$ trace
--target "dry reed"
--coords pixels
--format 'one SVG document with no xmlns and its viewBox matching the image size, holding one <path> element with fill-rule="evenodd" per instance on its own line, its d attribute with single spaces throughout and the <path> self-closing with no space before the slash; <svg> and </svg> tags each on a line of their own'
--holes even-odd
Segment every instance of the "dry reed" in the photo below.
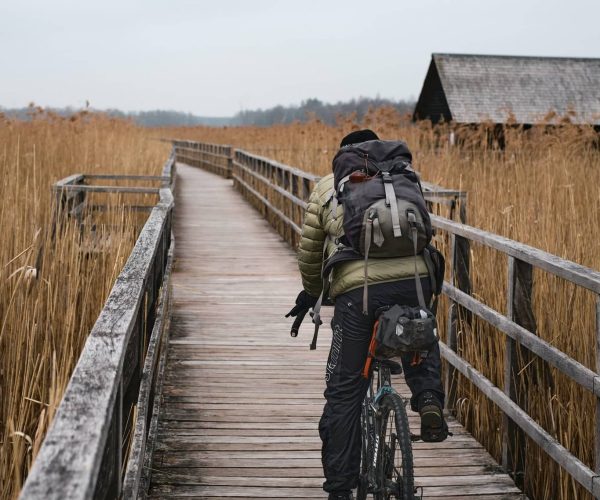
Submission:
<svg viewBox="0 0 600 500">
<path fill-rule="evenodd" d="M 151 140 L 148 132 L 127 122 L 81 113 L 68 120 L 33 108 L 31 122 L 10 121 L 0 116 L 0 177 L 2 184 L 0 223 L 4 233 L 0 249 L 0 498 L 15 498 L 45 435 L 88 334 L 100 311 L 114 281 L 134 244 L 140 219 L 124 210 L 116 210 L 100 219 L 97 233 L 108 232 L 100 239 L 106 243 L 102 252 L 94 252 L 89 238 L 81 237 L 80 228 L 73 222 L 67 223 L 53 241 L 51 227 L 53 209 L 50 188 L 55 181 L 73 173 L 114 173 L 157 174 L 168 153 L 168 145 Z M 113 205 L 123 201 L 112 197 Z"/>
</svg>

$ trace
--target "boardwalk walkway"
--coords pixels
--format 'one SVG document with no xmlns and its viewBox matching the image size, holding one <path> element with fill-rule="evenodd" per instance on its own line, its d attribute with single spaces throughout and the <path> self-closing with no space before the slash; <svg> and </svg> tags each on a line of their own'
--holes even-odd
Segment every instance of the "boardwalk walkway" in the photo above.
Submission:
<svg viewBox="0 0 600 500">
<path fill-rule="evenodd" d="M 154 498 L 194 497 L 201 498 L 324 498 L 317 423 L 323 406 L 324 370 L 330 339 L 328 328 L 323 328 L 317 352 L 307 350 L 312 331 L 308 320 L 298 339 L 289 337 L 290 323 L 283 316 L 289 309 L 300 287 L 294 253 L 248 203 L 232 189 L 230 182 L 207 172 L 178 164 L 178 186 L 175 230 L 177 259 L 173 282 L 173 314 L 166 375 L 150 496 Z M 458 423 L 451 419 L 449 424 L 455 436 L 440 444 L 415 443 L 417 485 L 422 485 L 424 497 L 503 499 L 519 498 L 518 491 L 489 455 Z M 399 380 L 395 386 L 407 394 L 408 389 Z M 417 429 L 418 417 L 413 414 L 410 419 Z"/>
</svg>

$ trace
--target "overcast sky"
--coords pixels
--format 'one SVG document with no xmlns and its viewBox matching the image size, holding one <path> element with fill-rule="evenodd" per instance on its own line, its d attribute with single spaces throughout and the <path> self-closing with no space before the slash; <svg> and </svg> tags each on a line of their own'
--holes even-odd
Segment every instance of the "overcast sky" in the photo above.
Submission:
<svg viewBox="0 0 600 500">
<path fill-rule="evenodd" d="M 21 107 L 32 101 L 43 106 L 84 106 L 87 99 L 94 108 L 119 108 L 125 110 L 173 109 L 208 116 L 229 116 L 242 109 L 266 108 L 279 104 L 296 104 L 311 96 L 330 102 L 362 96 L 402 99 L 417 98 L 433 52 L 600 57 L 600 0 L 398 0 L 372 1 L 340 0 L 303 1 L 269 0 L 77 0 L 0 0 L 0 107 Z"/>
</svg>

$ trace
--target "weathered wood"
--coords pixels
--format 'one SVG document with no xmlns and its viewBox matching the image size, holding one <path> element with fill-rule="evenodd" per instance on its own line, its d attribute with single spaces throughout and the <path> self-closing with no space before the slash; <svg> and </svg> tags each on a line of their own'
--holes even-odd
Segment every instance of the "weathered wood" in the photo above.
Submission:
<svg viewBox="0 0 600 500">
<path fill-rule="evenodd" d="M 160 477 L 163 484 L 178 484 L 184 482 L 189 485 L 239 486 L 247 486 L 248 479 L 243 470 L 237 469 L 239 475 L 217 475 L 205 474 L 197 469 L 184 468 L 182 472 L 173 471 L 171 475 L 162 473 Z M 511 480 L 504 475 L 495 477 L 488 474 L 472 475 L 433 475 L 417 478 L 417 484 L 430 485 L 434 484 L 439 487 L 446 486 L 468 486 L 496 484 L 514 487 Z M 304 487 L 321 488 L 322 480 L 319 476 L 320 471 L 317 469 L 313 475 L 285 478 L 268 476 L 263 471 L 263 476 L 256 476 L 254 484 L 259 487 Z M 450 472 L 448 467 L 445 472 Z"/>
<path fill-rule="evenodd" d="M 594 470 L 600 475 L 600 398 L 597 398 L 595 408 L 595 424 L 594 435 L 595 439 L 594 458 Z M 596 349 L 595 353 L 596 363 L 596 372 L 600 374 L 600 295 L 596 295 L 596 312 L 595 317 L 596 337 Z"/>
<path fill-rule="evenodd" d="M 446 295 L 499 330 L 503 332 L 568 376 L 584 388 L 600 397 L 600 378 L 597 374 L 547 342 L 504 316 L 493 309 L 445 282 L 443 289 Z"/>
<path fill-rule="evenodd" d="M 537 330 L 532 304 L 533 270 L 532 265 L 508 256 L 507 318 L 534 334 Z M 508 335 L 505 340 L 504 393 L 523 410 L 527 413 L 528 392 L 534 388 L 530 387 L 524 390 L 518 386 L 519 377 L 526 378 L 520 374 L 529 364 L 529 351 L 522 349 L 519 343 Z M 523 487 L 526 456 L 526 440 L 524 432 L 504 413 L 503 418 L 502 463 L 519 487 Z"/>
<path fill-rule="evenodd" d="M 170 176 L 144 175 L 116 174 L 115 174 L 83 174 L 85 179 L 122 180 L 150 181 L 170 181 Z"/>
<path fill-rule="evenodd" d="M 129 416 L 132 410 L 124 377 L 131 379 L 126 373 L 126 354 L 131 351 L 130 344 L 139 325 L 148 280 L 157 261 L 157 252 L 169 250 L 165 243 L 170 237 L 170 222 L 173 200 L 169 189 L 160 189 L 160 201 L 151 213 L 89 336 L 74 371 L 52 424 L 22 491 L 21 498 L 68 499 L 105 498 L 120 495 L 124 436 L 126 431 L 123 424 Z"/>
<path fill-rule="evenodd" d="M 167 348 L 170 330 L 171 308 L 171 289 L 167 295 L 169 303 L 167 308 L 169 312 L 166 318 L 165 330 L 166 332 L 163 336 L 160 349 L 160 356 L 156 379 L 155 394 L 152 411 L 152 416 L 149 424 L 149 428 L 145 448 L 145 453 L 143 466 L 138 493 L 138 498 L 142 499 L 146 498 L 150 485 L 153 468 L 153 455 L 158 433 L 158 426 L 160 411 L 167 354 Z M 174 180 L 172 184 L 174 187 Z"/>
<path fill-rule="evenodd" d="M 153 194 L 158 194 L 160 188 L 148 187 L 121 186 L 99 185 L 66 185 L 59 188 L 63 191 L 84 192 L 94 192 L 117 193 Z"/>
<path fill-rule="evenodd" d="M 155 374 L 159 360 L 160 347 L 163 335 L 165 335 L 164 328 L 167 320 L 170 288 L 170 281 L 173 257 L 174 244 L 172 242 L 165 268 L 162 289 L 161 299 L 157 309 L 156 317 L 147 349 L 137 402 L 136 420 L 133 429 L 134 434 L 131 442 L 128 462 L 123 482 L 123 498 L 137 498 L 143 462 L 145 458 L 146 443 L 148 432 L 148 426 L 154 405 L 154 394 L 153 390 L 156 384 Z"/>
<path fill-rule="evenodd" d="M 223 486 L 193 485 L 185 487 L 179 486 L 164 485 L 153 489 L 152 496 L 158 498 L 168 498 L 177 496 L 212 497 L 236 497 L 273 498 L 324 498 L 321 488 L 307 488 L 297 487 L 293 488 L 277 487 L 233 486 L 229 485 Z M 460 488 L 462 497 L 478 496 L 489 494 L 501 495 L 510 494 L 520 494 L 519 490 L 515 487 L 496 483 L 496 484 L 468 486 L 463 484 Z M 443 487 L 428 486 L 423 489 L 424 498 L 447 496 L 447 488 Z"/>
<path fill-rule="evenodd" d="M 253 212 L 227 181 L 196 168 L 178 165 L 183 187 L 178 194 L 178 212 L 175 228 L 177 243 L 177 265 L 173 275 L 173 312 L 169 353 L 152 475 L 151 496 L 195 495 L 204 498 L 225 497 L 233 495 L 284 498 L 292 488 L 301 499 L 306 493 L 323 499 L 318 423 L 323 405 L 324 371 L 331 334 L 325 328 L 317 351 L 309 351 L 305 343 L 289 337 L 290 323 L 282 317 L 293 303 L 300 285 L 294 252 L 271 231 L 257 212 Z M 442 494 L 459 496 L 466 487 L 482 492 L 492 484 L 514 488 L 508 476 L 501 473 L 492 458 L 451 416 L 447 419 L 455 436 L 443 443 L 414 443 L 418 478 L 425 478 L 426 486 L 438 484 Z M 262 177 L 303 197 L 309 190 L 301 179 L 295 181 L 290 171 L 278 169 L 256 158 L 249 158 L 247 166 Z M 243 230 L 243 256 L 229 238 Z M 411 411 L 409 420 L 414 432 L 418 432 L 419 416 Z M 405 395 L 410 391 L 399 377 L 393 385 Z M 301 338 L 308 338 L 311 325 L 305 325 L 300 333 Z M 463 477 L 447 480 L 442 484 L 436 483 L 437 476 Z M 206 214 L 201 225 L 197 223 L 196 213 Z M 331 318 L 331 312 L 325 307 L 324 316 Z M 285 212 L 287 218 L 297 216 L 291 212 Z M 470 474 L 478 477 L 469 483 Z M 240 174 L 237 164 L 233 175 Z M 206 489 L 188 489 L 195 485 Z M 303 486 L 308 479 L 313 486 Z"/>
<path fill-rule="evenodd" d="M 84 179 L 84 174 L 74 174 L 60 180 L 55 183 L 56 188 L 54 189 L 58 190 L 62 189 L 64 186 L 81 183 Z"/>
<path fill-rule="evenodd" d="M 456 410 L 456 400 L 457 378 L 454 367 L 450 364 L 446 364 L 445 386 L 446 400 L 446 407 L 452 411 Z M 456 353 L 458 347 L 457 336 L 458 324 L 457 307 L 455 303 L 451 302 L 448 309 L 447 324 L 447 346 Z M 451 242 L 450 247 L 450 253 L 452 260 L 450 267 L 449 283 L 455 283 L 455 276 L 456 264 L 455 259 L 457 254 L 456 247 L 456 236 L 451 233 L 450 238 Z"/>
<path fill-rule="evenodd" d="M 219 145 L 186 141 L 180 141 L 174 140 L 173 143 L 175 155 L 178 161 L 182 161 L 191 165 L 200 167 L 227 178 L 231 178 L 231 171 L 232 147 L 225 145 Z"/>
<path fill-rule="evenodd" d="M 583 287 L 600 295 L 600 272 L 561 258 L 549 253 L 510 239 L 434 215 L 430 215 L 433 226 L 469 240 L 480 243 L 494 249 Z"/>
<path fill-rule="evenodd" d="M 263 205 L 267 207 L 269 210 L 290 227 L 298 234 L 301 234 L 301 229 L 295 222 L 288 218 L 285 214 L 275 207 L 262 195 L 248 184 L 240 177 L 234 174 L 233 176 L 234 180 L 240 184 L 246 190 L 250 192 L 253 196 L 261 201 Z"/>
<path fill-rule="evenodd" d="M 471 365 L 461 358 L 444 344 L 440 342 L 440 348 L 444 358 L 448 361 L 491 400 L 537 444 L 556 462 L 562 467 L 580 484 L 594 496 L 600 495 L 600 477 L 570 452 L 547 432 L 524 411 L 498 388 Z"/>
<path fill-rule="evenodd" d="M 290 174 L 296 177 L 308 180 L 316 184 L 320 178 L 319 176 L 309 173 L 291 166 L 280 163 L 271 159 L 247 152 L 242 150 L 236 149 L 234 152 L 234 157 L 237 162 L 247 164 L 253 160 L 255 161 L 267 163 L 275 167 L 279 170 Z"/>
<path fill-rule="evenodd" d="M 265 186 L 269 188 L 274 190 L 286 198 L 293 204 L 305 210 L 308 204 L 302 199 L 279 186 L 273 183 L 267 178 L 258 173 L 253 171 L 244 165 L 238 162 L 234 161 L 233 164 L 236 167 L 242 170 L 256 179 L 265 184 Z M 297 177 L 293 177 L 292 179 L 297 179 Z"/>
<path fill-rule="evenodd" d="M 111 205 L 90 204 L 86 207 L 91 211 L 104 212 L 119 211 L 128 210 L 126 211 L 143 212 L 150 212 L 155 207 L 152 205 L 117 205 L 119 206 Z"/>
</svg>

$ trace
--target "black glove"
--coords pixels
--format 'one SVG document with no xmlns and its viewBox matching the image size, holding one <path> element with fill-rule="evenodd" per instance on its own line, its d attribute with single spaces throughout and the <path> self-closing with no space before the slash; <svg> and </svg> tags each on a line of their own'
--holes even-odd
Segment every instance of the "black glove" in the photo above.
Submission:
<svg viewBox="0 0 600 500">
<path fill-rule="evenodd" d="M 295 305 L 284 317 L 296 317 L 300 312 L 305 311 L 315 306 L 318 299 L 319 298 L 309 295 L 306 291 L 302 290 L 298 295 L 296 299 Z"/>
</svg>

